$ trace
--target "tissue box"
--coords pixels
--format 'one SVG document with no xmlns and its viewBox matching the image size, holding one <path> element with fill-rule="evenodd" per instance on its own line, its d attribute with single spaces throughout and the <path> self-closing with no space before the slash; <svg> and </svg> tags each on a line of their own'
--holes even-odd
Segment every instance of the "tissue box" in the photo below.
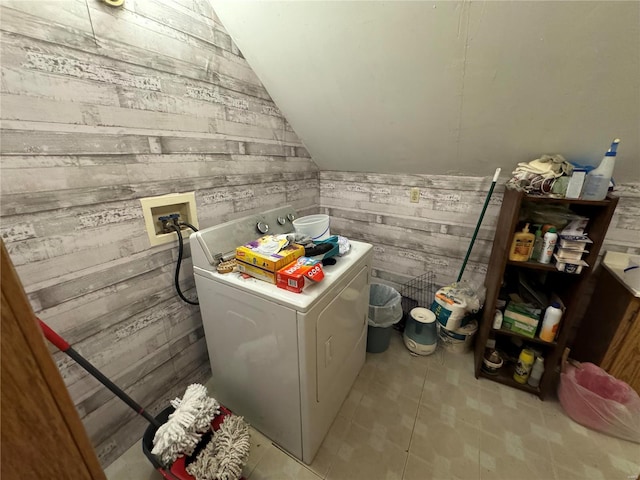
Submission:
<svg viewBox="0 0 640 480">
<path fill-rule="evenodd" d="M 296 261 L 277 271 L 276 276 L 276 286 L 296 293 L 301 293 L 305 285 L 305 277 L 310 280 L 318 282 L 324 278 L 324 274 L 321 261 L 306 257 L 301 257 Z"/>
<path fill-rule="evenodd" d="M 286 266 L 304 254 L 304 247 L 296 244 L 290 244 L 278 252 L 273 254 L 263 254 L 256 251 L 262 241 L 263 243 L 265 236 L 245 245 L 236 248 L 236 260 L 243 263 L 274 273 L 278 270 Z M 252 274 L 248 270 L 246 273 Z"/>
<path fill-rule="evenodd" d="M 507 307 L 504 313 L 502 326 L 501 328 L 517 333 L 530 338 L 534 338 L 538 326 L 541 313 L 541 309 L 536 308 L 528 305 L 514 302 L 510 302 Z"/>
<path fill-rule="evenodd" d="M 563 228 L 561 232 L 559 232 L 559 238 L 567 240 L 583 240 L 588 239 L 587 235 L 585 231 L 589 221 L 589 218 L 585 217 L 579 217 L 575 219 L 570 221 L 568 225 Z"/>
</svg>

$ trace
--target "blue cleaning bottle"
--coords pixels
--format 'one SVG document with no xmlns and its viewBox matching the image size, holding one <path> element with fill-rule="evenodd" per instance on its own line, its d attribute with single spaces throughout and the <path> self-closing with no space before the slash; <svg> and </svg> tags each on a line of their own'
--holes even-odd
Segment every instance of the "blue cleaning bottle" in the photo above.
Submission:
<svg viewBox="0 0 640 480">
<path fill-rule="evenodd" d="M 599 166 L 587 174 L 581 197 L 583 200 L 592 200 L 597 201 L 605 199 L 608 191 L 610 181 L 613 173 L 618 145 L 621 139 L 615 139 L 612 143 L 610 149 L 606 152 L 604 157 Z"/>
</svg>

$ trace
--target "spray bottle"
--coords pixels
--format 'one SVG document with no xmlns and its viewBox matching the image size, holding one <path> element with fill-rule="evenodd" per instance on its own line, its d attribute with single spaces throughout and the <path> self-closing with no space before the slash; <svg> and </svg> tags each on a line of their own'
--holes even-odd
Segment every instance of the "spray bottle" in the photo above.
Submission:
<svg viewBox="0 0 640 480">
<path fill-rule="evenodd" d="M 543 236 L 542 247 L 538 258 L 537 259 L 540 263 L 549 264 L 553 255 L 557 242 L 558 235 L 555 227 L 551 227 Z"/>
<path fill-rule="evenodd" d="M 585 200 L 590 200 L 599 201 L 605 199 L 608 191 L 610 179 L 612 178 L 617 150 L 620 139 L 615 139 L 612 143 L 610 149 L 606 152 L 604 157 L 599 166 L 587 174 L 581 198 Z"/>
</svg>

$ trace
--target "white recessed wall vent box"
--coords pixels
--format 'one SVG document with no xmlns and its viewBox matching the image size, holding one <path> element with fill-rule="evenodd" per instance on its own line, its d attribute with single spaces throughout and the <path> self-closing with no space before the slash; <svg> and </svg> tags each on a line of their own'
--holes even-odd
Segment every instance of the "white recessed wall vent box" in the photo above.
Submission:
<svg viewBox="0 0 640 480">
<path fill-rule="evenodd" d="M 177 234 L 175 232 L 165 233 L 159 217 L 166 216 L 173 214 L 179 214 L 179 221 L 190 224 L 199 229 L 196 211 L 195 192 L 187 192 L 189 193 L 169 194 L 160 196 L 144 198 L 140 199 L 143 211 L 146 227 L 151 246 L 164 244 L 169 242 L 176 241 Z M 187 238 L 192 232 L 191 228 L 181 227 L 184 231 L 183 236 Z"/>
</svg>

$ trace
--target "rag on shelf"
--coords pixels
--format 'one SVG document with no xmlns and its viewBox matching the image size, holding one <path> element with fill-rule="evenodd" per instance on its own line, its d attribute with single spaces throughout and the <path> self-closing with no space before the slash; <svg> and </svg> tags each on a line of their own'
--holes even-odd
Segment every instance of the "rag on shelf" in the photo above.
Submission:
<svg viewBox="0 0 640 480">
<path fill-rule="evenodd" d="M 544 155 L 527 163 L 521 162 L 512 173 L 513 177 L 506 183 L 507 187 L 529 193 L 550 193 L 555 179 L 564 175 L 571 175 L 574 167 L 561 155 L 558 154 L 554 155 Z"/>
</svg>

